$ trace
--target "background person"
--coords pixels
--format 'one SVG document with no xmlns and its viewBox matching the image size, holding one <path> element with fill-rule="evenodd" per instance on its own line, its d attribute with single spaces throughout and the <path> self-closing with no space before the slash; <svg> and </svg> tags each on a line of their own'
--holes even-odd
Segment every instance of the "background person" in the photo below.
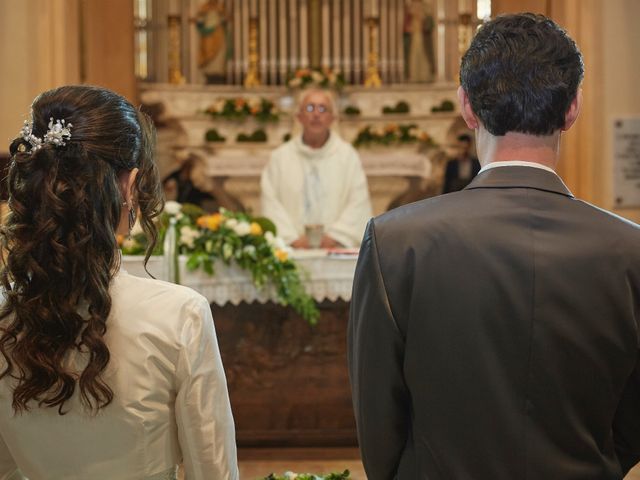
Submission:
<svg viewBox="0 0 640 480">
<path fill-rule="evenodd" d="M 462 117 L 475 132 L 478 153 L 483 169 L 465 190 L 396 209 L 370 221 L 365 234 L 354 281 L 348 337 L 350 374 L 361 454 L 369 480 L 434 478 L 511 480 L 516 479 L 621 479 L 640 458 L 640 377 L 638 341 L 640 305 L 640 226 L 576 199 L 555 172 L 561 136 L 576 120 L 581 104 L 582 57 L 574 42 L 552 21 L 538 14 L 500 16 L 481 27 L 461 62 L 459 97 Z"/>
<path fill-rule="evenodd" d="M 67 86 L 44 92 L 32 103 L 32 120 L 12 144 L 8 182 L 10 213 L 1 235 L 7 258 L 0 276 L 4 300 L 0 312 L 0 478 L 9 478 L 17 468 L 30 479 L 176 479 L 176 464 L 183 462 L 187 479 L 237 479 L 235 436 L 225 379 L 208 301 L 192 289 L 151 279 L 133 277 L 121 269 L 115 234 L 127 235 L 138 216 L 151 241 L 147 251 L 147 260 L 158 237 L 153 221 L 162 209 L 161 187 L 153 155 L 155 134 L 150 120 L 119 95 L 105 89 L 86 86 Z"/>
<path fill-rule="evenodd" d="M 302 133 L 274 150 L 261 178 L 261 196 L 262 214 L 274 221 L 280 237 L 295 248 L 309 248 L 310 244 L 305 232 L 305 225 L 323 225 L 324 233 L 320 246 L 325 248 L 358 246 L 367 221 L 372 215 L 367 182 L 359 157 L 353 146 L 341 139 L 337 133 L 330 128 L 335 118 L 335 106 L 329 91 L 312 89 L 302 93 L 298 107 L 297 118 L 302 127 Z"/>
<path fill-rule="evenodd" d="M 456 157 L 448 161 L 445 169 L 443 193 L 448 193 L 461 190 L 467 186 L 480 170 L 480 164 L 477 158 L 471 154 L 472 139 L 470 135 L 466 134 L 462 134 L 457 137 L 457 153 Z"/>
</svg>

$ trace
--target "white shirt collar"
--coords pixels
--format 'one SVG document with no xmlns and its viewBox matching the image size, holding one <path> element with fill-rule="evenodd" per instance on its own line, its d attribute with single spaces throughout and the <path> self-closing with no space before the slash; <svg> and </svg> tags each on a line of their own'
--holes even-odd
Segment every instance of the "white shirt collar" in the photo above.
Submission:
<svg viewBox="0 0 640 480">
<path fill-rule="evenodd" d="M 557 175 L 557 173 L 551 168 L 547 166 L 543 165 L 539 163 L 526 161 L 512 160 L 514 161 L 499 161 L 491 162 L 481 168 L 479 172 L 480 173 L 494 168 L 512 166 L 520 166 L 531 167 L 540 169 L 548 171 Z"/>
</svg>

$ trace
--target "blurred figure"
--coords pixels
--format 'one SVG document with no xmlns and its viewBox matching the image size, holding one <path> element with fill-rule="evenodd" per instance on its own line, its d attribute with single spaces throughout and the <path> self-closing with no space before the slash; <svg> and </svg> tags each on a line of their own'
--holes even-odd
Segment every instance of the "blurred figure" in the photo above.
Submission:
<svg viewBox="0 0 640 480">
<path fill-rule="evenodd" d="M 449 160 L 446 166 L 444 178 L 443 193 L 448 193 L 461 190 L 467 186 L 480 170 L 480 164 L 477 158 L 471 154 L 472 146 L 472 139 L 470 135 L 466 134 L 462 134 L 457 137 L 458 146 L 457 144 L 458 153 L 456 158 Z"/>
<path fill-rule="evenodd" d="M 207 179 L 207 186 L 212 188 L 212 193 L 200 190 L 192 181 L 192 176 L 194 168 L 194 158 L 189 158 L 176 170 L 166 176 L 162 182 L 165 193 L 165 197 L 169 200 L 174 200 L 180 203 L 189 203 L 199 206 L 209 212 L 213 212 L 217 211 L 222 207 L 232 211 L 239 211 L 244 210 L 242 203 L 236 198 L 224 189 L 224 182 L 227 177 L 214 177 Z"/>
<path fill-rule="evenodd" d="M 318 89 L 312 89 L 302 92 L 296 117 L 302 127 L 302 133 L 273 151 L 269 162 L 262 174 L 261 183 L 262 214 L 274 221 L 279 235 L 294 248 L 306 248 L 317 247 L 326 248 L 358 246 L 366 223 L 372 214 L 367 182 L 359 157 L 353 146 L 343 140 L 330 128 L 335 118 L 335 106 L 330 92 Z M 320 235 L 318 244 L 310 240 L 308 232 Z"/>
</svg>

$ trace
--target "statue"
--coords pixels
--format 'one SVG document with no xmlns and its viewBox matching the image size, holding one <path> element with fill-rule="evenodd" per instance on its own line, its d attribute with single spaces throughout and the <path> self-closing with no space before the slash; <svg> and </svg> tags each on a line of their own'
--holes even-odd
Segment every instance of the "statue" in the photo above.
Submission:
<svg viewBox="0 0 640 480">
<path fill-rule="evenodd" d="M 208 0 L 201 5 L 196 14 L 196 25 L 200 38 L 200 46 L 198 64 L 208 83 L 226 83 L 226 67 L 227 61 L 231 56 L 231 41 L 228 15 L 221 0 Z"/>
<path fill-rule="evenodd" d="M 405 74 L 408 82 L 433 82 L 435 61 L 433 36 L 434 22 L 430 2 L 423 0 L 409 0 L 406 6 L 403 33 L 405 64 Z"/>
</svg>

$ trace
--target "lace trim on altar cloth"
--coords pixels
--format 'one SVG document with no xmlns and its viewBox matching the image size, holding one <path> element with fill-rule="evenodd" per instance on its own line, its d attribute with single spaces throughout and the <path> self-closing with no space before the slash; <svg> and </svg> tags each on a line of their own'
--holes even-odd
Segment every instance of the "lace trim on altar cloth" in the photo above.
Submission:
<svg viewBox="0 0 640 480">
<path fill-rule="evenodd" d="M 178 467 L 177 465 L 167 470 L 145 478 L 144 480 L 177 480 Z"/>
</svg>

